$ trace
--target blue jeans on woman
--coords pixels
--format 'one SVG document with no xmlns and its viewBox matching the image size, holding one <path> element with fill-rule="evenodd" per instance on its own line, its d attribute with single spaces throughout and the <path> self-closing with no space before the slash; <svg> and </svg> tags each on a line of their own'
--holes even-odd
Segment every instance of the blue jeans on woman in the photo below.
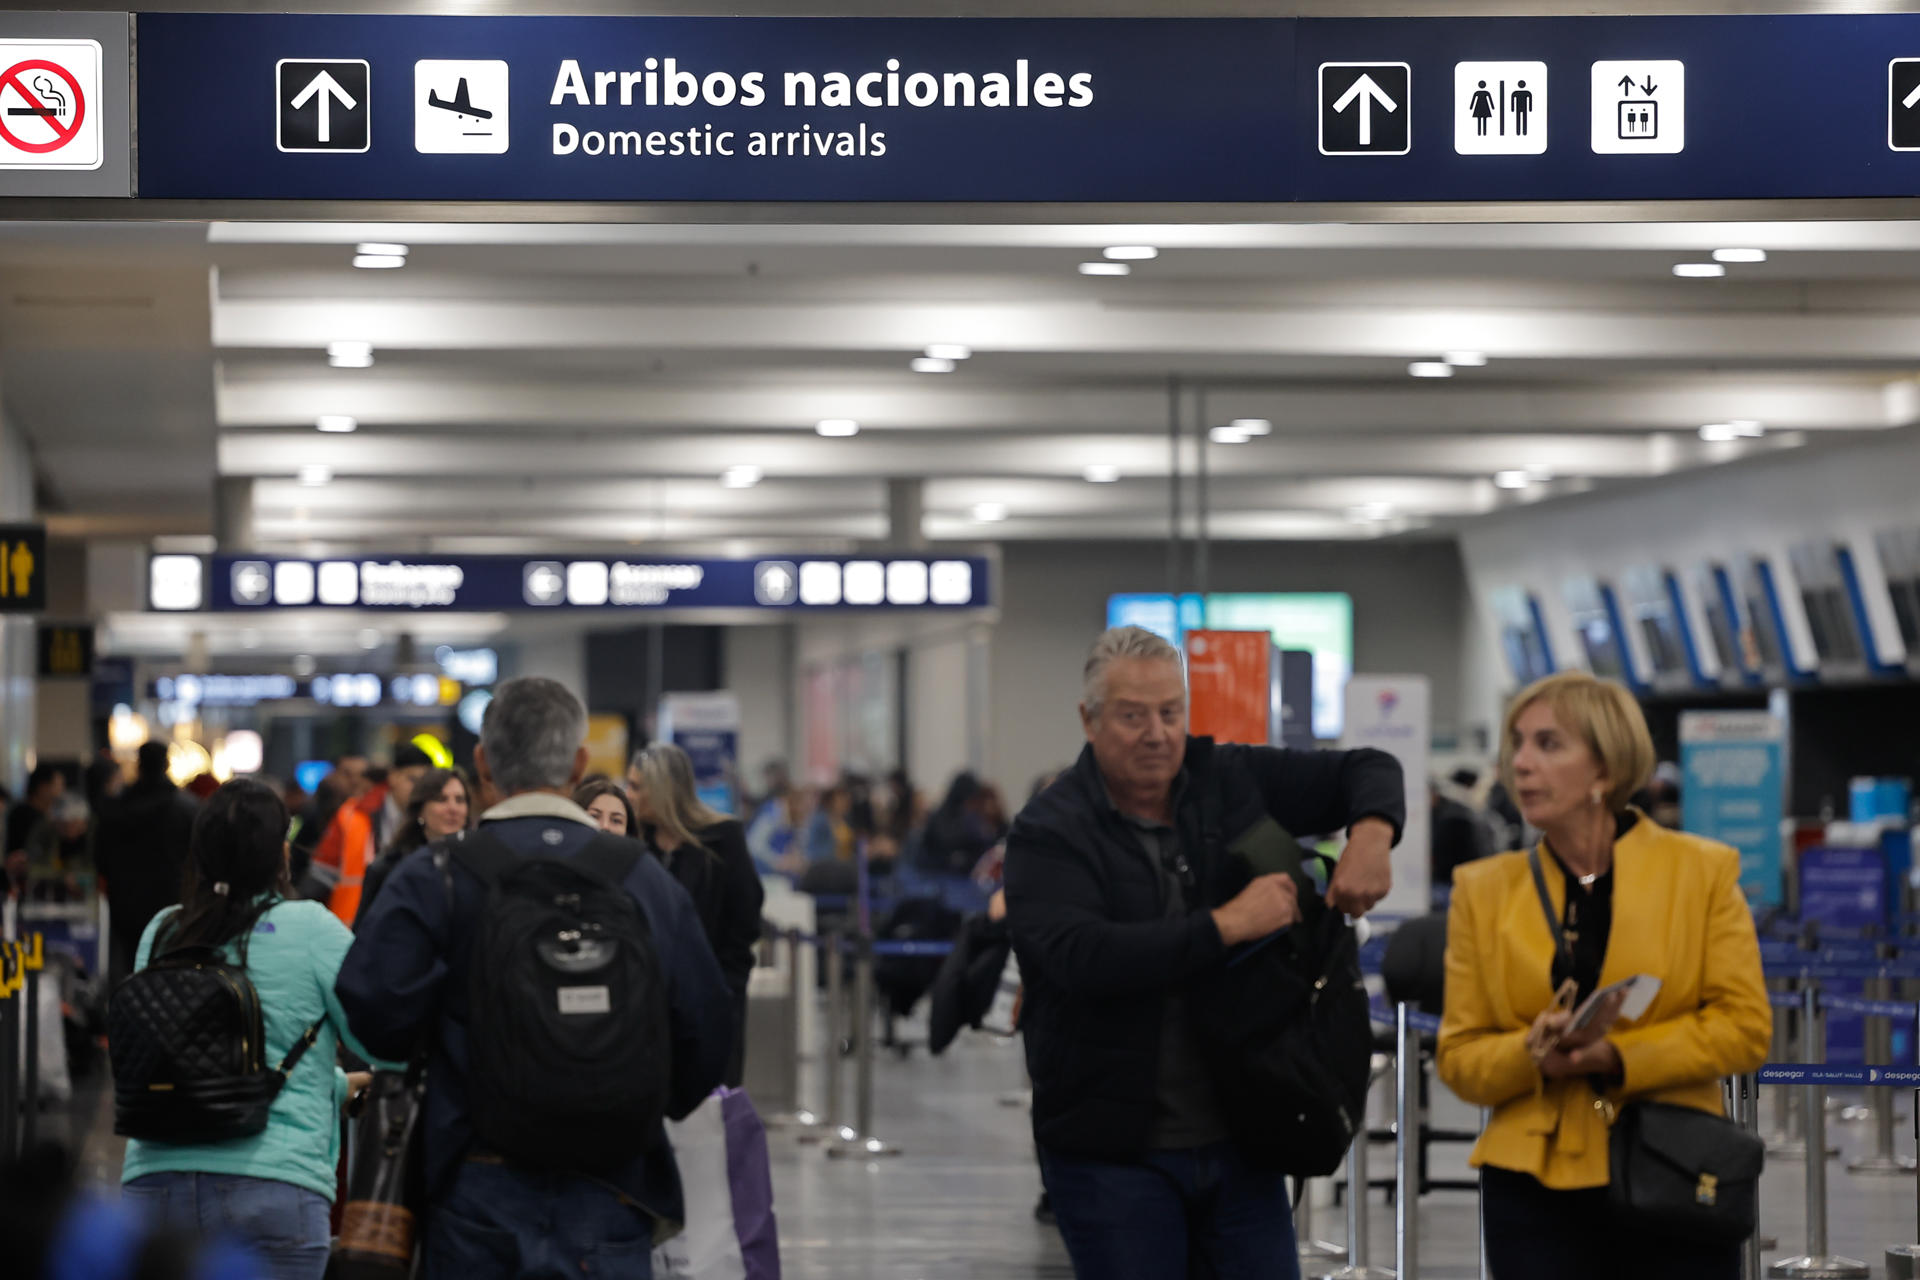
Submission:
<svg viewBox="0 0 1920 1280">
<path fill-rule="evenodd" d="M 322 1280 L 330 1250 L 330 1208 L 328 1200 L 310 1189 L 270 1179 L 191 1172 L 170 1172 L 145 1175 L 123 1186 L 123 1199 L 147 1214 L 158 1225 L 195 1236 L 224 1238 L 244 1245 L 259 1259 L 263 1280 Z"/>
<path fill-rule="evenodd" d="M 1299 1280 L 1297 1250 L 1285 1176 L 1248 1165 L 1228 1143 L 1194 1149 L 1157 1151 L 1131 1162 L 1117 1162 L 1071 1158 L 1041 1148 L 1040 1159 L 1045 1186 L 1077 1276 L 1084 1280 Z"/>
</svg>

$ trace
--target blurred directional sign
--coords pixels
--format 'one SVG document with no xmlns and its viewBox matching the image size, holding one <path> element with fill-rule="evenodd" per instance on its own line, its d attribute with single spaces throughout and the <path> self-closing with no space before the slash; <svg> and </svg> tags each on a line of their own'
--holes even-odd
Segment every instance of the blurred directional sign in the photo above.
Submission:
<svg viewBox="0 0 1920 1280">
<path fill-rule="evenodd" d="M 0 524 L 0 613 L 35 613 L 45 610 L 47 597 L 47 546 L 44 526 L 36 524 Z"/>
</svg>

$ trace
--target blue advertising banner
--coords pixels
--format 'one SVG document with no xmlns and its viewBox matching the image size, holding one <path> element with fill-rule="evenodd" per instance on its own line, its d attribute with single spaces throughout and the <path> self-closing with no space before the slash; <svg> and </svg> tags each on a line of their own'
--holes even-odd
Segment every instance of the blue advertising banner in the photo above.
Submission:
<svg viewBox="0 0 1920 1280">
<path fill-rule="evenodd" d="M 1776 905 L 1782 899 L 1782 826 L 1785 782 L 1783 770 L 1784 726 L 1780 718 L 1766 711 L 1683 712 L 1680 722 L 1682 785 L 1682 828 L 1688 832 L 1734 846 L 1741 852 L 1741 885 L 1752 901 L 1760 905 Z"/>
<path fill-rule="evenodd" d="M 208 13 L 137 16 L 139 193 L 143 198 L 524 201 L 1396 202 L 1894 197 L 1920 193 L 1920 14 L 1391 19 L 900 19 L 732 17 L 497 17 Z"/>
<path fill-rule="evenodd" d="M 344 608 L 414 611 L 729 609 L 820 610 L 863 609 L 964 609 L 990 605 L 990 564 L 985 558 L 905 556 L 654 560 L 633 558 L 555 559 L 481 555 L 424 558 L 389 556 L 318 560 L 219 555 L 207 558 L 156 555 L 150 562 L 149 603 L 157 611 L 247 611 L 288 608 Z"/>
</svg>

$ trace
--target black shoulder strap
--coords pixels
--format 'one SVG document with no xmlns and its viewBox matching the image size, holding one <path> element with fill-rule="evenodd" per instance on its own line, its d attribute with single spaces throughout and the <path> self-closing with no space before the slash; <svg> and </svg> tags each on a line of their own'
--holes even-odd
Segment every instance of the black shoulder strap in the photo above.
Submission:
<svg viewBox="0 0 1920 1280">
<path fill-rule="evenodd" d="M 574 856 L 573 862 L 579 869 L 616 887 L 622 887 L 645 852 L 638 840 L 598 832 L 591 841 Z"/>
<path fill-rule="evenodd" d="M 1560 919 L 1554 910 L 1537 847 L 1528 852 L 1528 860 L 1532 878 L 1542 910 L 1554 940 L 1557 955 L 1567 967 L 1568 972 L 1572 971 L 1573 959 L 1570 947 L 1566 939 Z"/>
<path fill-rule="evenodd" d="M 451 856 L 479 879 L 490 890 L 496 886 L 500 878 L 523 860 L 502 841 L 480 828 L 458 833 L 447 842 Z"/>
<path fill-rule="evenodd" d="M 280 1086 L 284 1086 L 290 1074 L 300 1060 L 316 1041 L 322 1025 L 322 1021 L 315 1021 L 291 1048 L 276 1070 Z"/>
</svg>

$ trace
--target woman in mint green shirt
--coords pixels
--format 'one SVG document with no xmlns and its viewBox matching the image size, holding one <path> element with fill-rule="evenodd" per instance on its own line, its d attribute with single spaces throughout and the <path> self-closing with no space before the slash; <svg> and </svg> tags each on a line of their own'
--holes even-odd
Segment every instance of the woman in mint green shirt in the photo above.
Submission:
<svg viewBox="0 0 1920 1280">
<path fill-rule="evenodd" d="M 274 789 L 244 778 L 223 785 L 203 806 L 194 825 L 183 902 L 155 916 L 140 941 L 135 969 L 145 968 L 151 956 L 182 946 L 218 946 L 249 974 L 264 1012 L 266 1062 L 280 1062 L 308 1028 L 318 1025 L 318 1037 L 273 1101 L 266 1130 L 251 1137 L 203 1143 L 129 1141 L 123 1174 L 124 1195 L 176 1229 L 234 1237 L 254 1249 L 271 1280 L 320 1280 L 329 1251 L 329 1209 L 335 1193 L 341 1109 L 348 1095 L 348 1077 L 334 1065 L 340 1040 L 362 1058 L 370 1058 L 352 1038 L 332 987 L 353 935 L 320 902 L 290 901 L 286 859 L 287 810 Z"/>
</svg>

